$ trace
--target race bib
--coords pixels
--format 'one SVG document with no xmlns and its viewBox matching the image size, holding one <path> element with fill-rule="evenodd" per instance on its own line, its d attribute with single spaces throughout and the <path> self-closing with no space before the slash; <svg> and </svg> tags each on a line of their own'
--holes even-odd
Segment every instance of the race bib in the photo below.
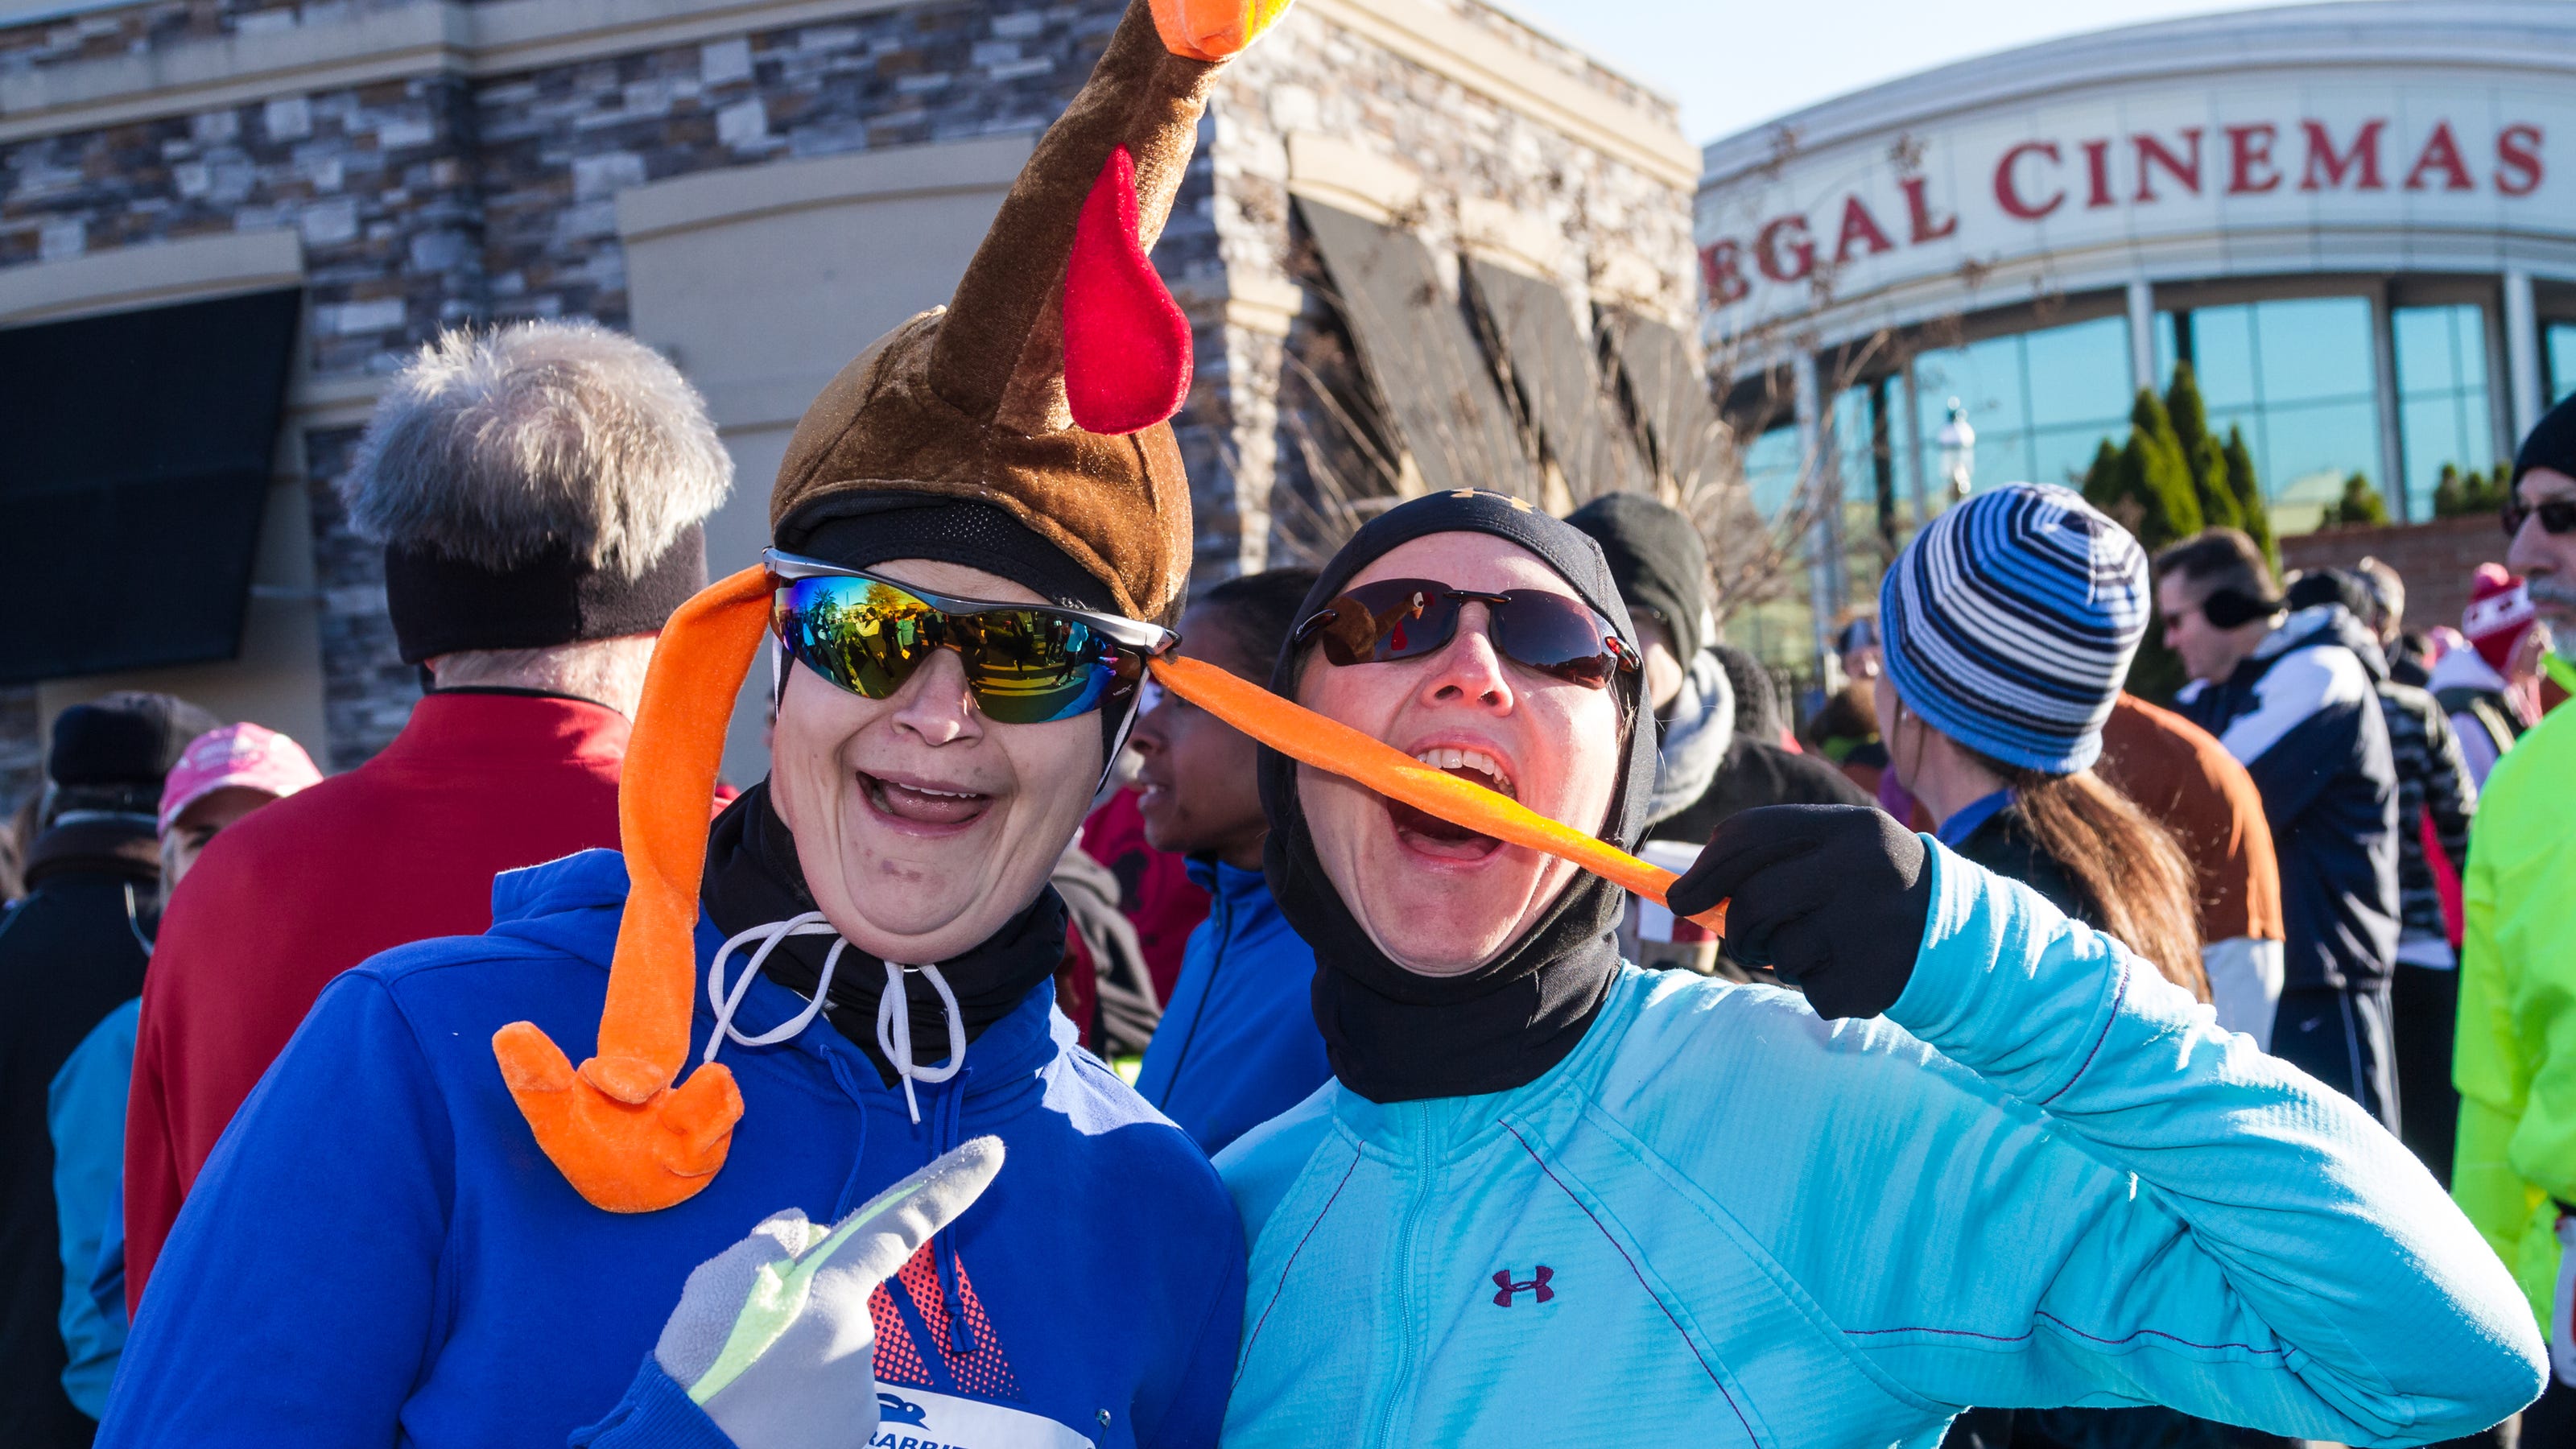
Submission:
<svg viewBox="0 0 2576 1449">
<path fill-rule="evenodd" d="M 1093 1441 L 1052 1419 L 1005 1406 L 958 1398 L 922 1389 L 881 1385 L 878 1393 L 879 1427 L 870 1449 L 1093 1449 Z"/>
</svg>

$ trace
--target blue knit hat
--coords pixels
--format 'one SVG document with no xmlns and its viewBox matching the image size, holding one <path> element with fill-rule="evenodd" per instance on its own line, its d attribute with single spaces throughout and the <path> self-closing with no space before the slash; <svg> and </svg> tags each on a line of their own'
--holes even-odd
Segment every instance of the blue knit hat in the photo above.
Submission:
<svg viewBox="0 0 2576 1449">
<path fill-rule="evenodd" d="M 2137 539 L 2067 488 L 2020 483 L 1985 490 L 1938 516 L 1901 554 L 1884 579 L 1879 603 L 1885 668 L 1905 707 L 1960 744 L 2005 763 L 2062 775 L 2089 767 L 2101 753 L 2101 730 L 2146 627 L 2151 606 L 2147 562 Z"/>
</svg>

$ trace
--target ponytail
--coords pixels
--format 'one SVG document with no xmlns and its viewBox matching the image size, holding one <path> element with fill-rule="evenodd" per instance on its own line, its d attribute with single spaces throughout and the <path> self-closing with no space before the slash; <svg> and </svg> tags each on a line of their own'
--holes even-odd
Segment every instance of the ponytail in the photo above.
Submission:
<svg viewBox="0 0 2576 1449">
<path fill-rule="evenodd" d="M 2206 1004 L 2212 996 L 2199 952 L 2196 902 L 2190 866 L 2169 834 L 2124 796 L 2088 769 L 2067 775 L 2055 775 L 1980 758 L 1980 762 L 2010 785 L 2016 815 L 2034 845 L 2068 875 L 2105 931 Z"/>
</svg>

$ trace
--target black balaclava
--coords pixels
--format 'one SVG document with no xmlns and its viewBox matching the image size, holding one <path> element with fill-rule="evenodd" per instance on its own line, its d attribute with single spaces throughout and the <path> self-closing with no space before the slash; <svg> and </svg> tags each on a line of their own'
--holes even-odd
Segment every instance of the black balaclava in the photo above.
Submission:
<svg viewBox="0 0 2576 1449">
<path fill-rule="evenodd" d="M 1604 879 L 1579 873 L 1529 929 L 1493 961 L 1461 977 L 1435 978 L 1410 972 L 1384 955 L 1329 881 L 1313 848 L 1297 789 L 1298 765 L 1264 747 L 1259 765 L 1261 795 L 1271 828 L 1263 856 L 1268 884 L 1285 918 L 1316 951 L 1312 1005 L 1337 1079 L 1361 1096 L 1380 1103 L 1503 1092 L 1535 1080 L 1573 1051 L 1605 1000 L 1618 963 L 1613 933 L 1624 908 L 1624 892 Z M 1518 545 L 1541 558 L 1634 646 L 1636 633 L 1600 549 L 1590 537 L 1522 501 L 1487 492 L 1454 491 L 1412 500 L 1367 523 L 1325 567 L 1298 615 L 1301 621 L 1322 608 L 1368 565 L 1412 539 L 1453 531 L 1484 534 Z M 1632 846 L 1656 777 L 1655 734 L 1637 719 L 1642 683 L 1635 670 L 1616 675 L 1628 724 L 1624 756 L 1602 837 L 1625 848 Z M 1284 648 L 1270 683 L 1274 692 L 1292 698 L 1302 649 L 1292 642 Z"/>
<path fill-rule="evenodd" d="M 811 504 L 779 523 L 780 548 L 846 567 L 864 568 L 903 557 L 961 564 L 1016 580 L 1062 605 L 1118 613 L 1107 587 L 1057 548 L 997 508 L 969 502 L 891 493 L 852 493 Z M 730 935 L 815 910 L 788 828 L 774 810 L 765 780 L 724 810 L 711 832 L 700 897 L 711 922 Z M 1059 968 L 1066 948 L 1067 907 L 1051 885 L 989 938 L 957 956 L 935 964 L 955 995 L 970 1044 Z M 883 961 L 851 945 L 843 950 L 824 1009 L 838 1031 L 865 1051 L 889 1085 L 897 1079 L 875 1038 L 876 1012 L 886 984 Z M 781 940 L 763 968 L 771 978 L 809 997 L 819 984 L 831 937 L 794 935 Z M 916 987 L 905 994 L 912 1040 L 925 1052 L 944 1053 L 948 1039 L 943 1006 L 934 991 Z M 1107 758 L 1113 758 L 1134 708 L 1101 711 Z"/>
<path fill-rule="evenodd" d="M 791 832 L 771 805 L 765 780 L 747 791 L 718 816 L 710 835 L 701 899 L 710 920 L 728 936 L 817 909 L 803 876 Z M 969 1044 L 1060 968 L 1066 948 L 1067 908 L 1051 884 L 987 940 L 937 965 L 956 998 Z M 878 1045 L 874 1023 L 886 983 L 884 961 L 853 945 L 844 949 L 833 976 L 824 1011 L 836 1029 L 866 1053 L 888 1085 L 896 1083 L 896 1073 Z M 792 936 L 783 939 L 764 964 L 765 974 L 809 999 L 819 985 L 832 937 Z M 948 1039 L 943 1005 L 935 992 L 916 985 L 905 993 L 912 1040 L 929 1061 L 944 1056 Z M 743 968 L 747 950 L 728 962 L 729 976 Z"/>
</svg>

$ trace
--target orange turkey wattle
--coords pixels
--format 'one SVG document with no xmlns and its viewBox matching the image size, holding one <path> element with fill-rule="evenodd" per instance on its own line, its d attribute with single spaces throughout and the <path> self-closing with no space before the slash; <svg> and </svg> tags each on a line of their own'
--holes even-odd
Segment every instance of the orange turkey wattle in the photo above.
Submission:
<svg viewBox="0 0 2576 1449">
<path fill-rule="evenodd" d="M 1187 396 L 1193 369 L 1192 338 L 1187 318 L 1154 269 L 1142 245 L 1134 163 L 1124 145 L 1114 147 L 1083 205 L 1068 262 L 1063 301 L 1063 374 L 1067 400 L 1076 425 L 1091 433 L 1121 435 L 1142 431 L 1173 416 Z"/>
</svg>

